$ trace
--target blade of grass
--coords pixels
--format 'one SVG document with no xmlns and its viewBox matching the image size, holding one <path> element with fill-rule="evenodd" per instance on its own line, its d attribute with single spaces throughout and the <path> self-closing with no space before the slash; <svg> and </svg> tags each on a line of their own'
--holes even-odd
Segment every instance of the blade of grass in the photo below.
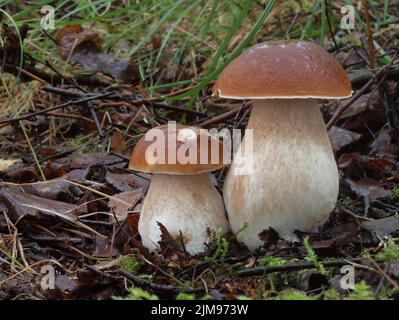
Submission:
<svg viewBox="0 0 399 320">
<path fill-rule="evenodd" d="M 326 0 L 320 0 L 321 11 L 321 15 L 320 32 L 320 46 L 323 47 L 324 47 L 324 42 L 326 26 Z"/>
<path fill-rule="evenodd" d="M 301 34 L 300 39 L 303 40 L 307 35 L 311 26 L 312 26 L 312 23 L 317 10 L 320 3 L 319 1 L 315 1 L 311 11 L 311 13 L 307 20 L 306 24 Z"/>
<path fill-rule="evenodd" d="M 179 61 L 181 60 L 186 49 L 191 46 L 194 50 L 195 44 L 194 39 L 194 34 L 196 29 L 202 18 L 208 9 L 209 6 L 211 2 L 207 2 L 193 22 L 192 25 L 188 31 L 183 44 L 176 53 L 172 59 L 172 61 Z M 208 16 L 205 21 L 202 25 L 200 30 L 202 29 L 203 25 L 208 23 L 209 17 L 210 16 Z M 196 37 L 196 39 L 203 41 L 201 37 Z M 173 75 L 173 79 L 174 79 L 176 75 L 176 71 Z M 196 33 L 200 33 L 202 31 L 200 31 Z M 205 41 L 204 43 L 208 45 Z"/>
<path fill-rule="evenodd" d="M 205 76 L 198 85 L 189 91 L 182 94 L 171 97 L 165 98 L 168 100 L 178 100 L 185 97 L 190 96 L 197 95 L 208 83 L 216 78 L 231 61 L 235 58 L 247 47 L 261 27 L 273 8 L 275 4 L 275 0 L 270 0 L 267 5 L 265 9 L 261 15 L 252 29 L 221 65 L 221 66 L 214 70 L 210 71 L 209 75 Z"/>
<path fill-rule="evenodd" d="M 19 67 L 22 68 L 23 62 L 23 43 L 19 30 L 18 26 L 14 19 L 8 13 L 2 9 L 0 9 L 1 14 L 2 13 L 8 18 L 15 29 L 18 37 L 20 49 L 20 58 Z M 18 74 L 19 76 L 19 71 Z"/>
<path fill-rule="evenodd" d="M 40 8 L 51 3 L 53 1 L 49 0 L 42 0 L 37 3 L 27 6 L 26 7 L 26 8 L 17 13 L 13 18 L 17 21 L 18 21 L 25 17 L 33 12 L 40 11 Z"/>
<path fill-rule="evenodd" d="M 25 127 L 24 126 L 22 121 L 19 121 L 19 124 L 27 142 L 38 169 L 39 172 L 43 180 L 46 181 L 46 178 L 40 164 L 35 151 L 31 143 L 27 132 Z M 14 108 L 16 109 L 18 108 L 14 105 L 14 101 L 13 97 L 6 84 L 3 77 L 3 74 L 0 74 L 0 78 L 3 84 L 3 88 L 4 88 Z M 18 117 L 20 113 L 21 109 L 16 112 L 16 117 Z"/>
<path fill-rule="evenodd" d="M 211 21 L 213 21 L 214 18 L 216 14 L 218 6 L 219 6 L 219 0 L 214 0 L 212 8 L 210 13 L 208 17 L 205 22 L 201 28 L 199 32 L 199 35 L 200 39 L 204 40 L 205 35 L 210 25 Z"/>
<path fill-rule="evenodd" d="M 206 78 L 209 74 L 213 73 L 212 72 L 219 62 L 220 57 L 225 53 L 231 40 L 234 36 L 239 28 L 241 27 L 244 20 L 247 15 L 250 8 L 253 3 L 253 0 L 247 0 L 244 4 L 244 5 L 238 17 L 236 17 L 226 36 L 223 40 L 218 50 L 213 58 L 204 75 Z"/>
<path fill-rule="evenodd" d="M 196 0 L 181 13 L 180 13 L 178 17 L 169 29 L 166 34 L 163 38 L 161 45 L 154 63 L 154 67 L 156 66 L 158 62 L 165 47 L 166 46 L 173 31 L 180 23 L 186 16 L 188 12 L 189 12 L 199 4 L 202 0 Z"/>
<path fill-rule="evenodd" d="M 388 17 L 388 10 L 389 0 L 384 0 L 384 5 L 383 18 L 383 22 L 387 21 Z"/>
<path fill-rule="evenodd" d="M 27 142 L 37 167 L 40 174 L 44 182 L 45 180 L 46 182 L 46 178 L 39 161 L 35 151 L 30 141 L 29 136 L 25 127 L 22 121 L 19 121 L 19 124 Z"/>
<path fill-rule="evenodd" d="M 181 4 L 184 0 L 179 0 L 167 11 L 151 30 L 149 30 L 143 39 L 127 53 L 129 54 L 127 55 L 131 56 L 135 54 L 145 43 L 151 39 L 151 38 L 160 27 L 162 24 L 166 22 L 175 11 Z"/>
</svg>

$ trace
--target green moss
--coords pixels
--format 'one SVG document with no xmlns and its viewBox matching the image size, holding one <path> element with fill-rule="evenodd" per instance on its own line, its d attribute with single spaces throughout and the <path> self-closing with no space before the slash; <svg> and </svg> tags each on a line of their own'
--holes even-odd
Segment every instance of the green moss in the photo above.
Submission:
<svg viewBox="0 0 399 320">
<path fill-rule="evenodd" d="M 376 255 L 377 259 L 386 262 L 390 262 L 399 261 L 399 245 L 397 245 L 393 239 L 389 239 L 385 247 Z"/>
<path fill-rule="evenodd" d="M 317 298 L 309 296 L 308 296 L 302 292 L 297 290 L 292 289 L 288 289 L 280 292 L 280 294 L 273 299 L 278 300 L 314 300 Z"/>
<path fill-rule="evenodd" d="M 181 292 L 176 296 L 176 300 L 197 300 L 197 299 L 195 295 L 196 294 L 186 293 Z M 210 300 L 214 298 L 208 294 L 205 295 L 198 300 Z"/>
<path fill-rule="evenodd" d="M 266 267 L 271 267 L 280 266 L 286 264 L 288 261 L 280 257 L 276 257 L 268 256 L 261 259 L 260 260 L 261 263 Z M 269 280 L 269 283 L 271 291 L 275 292 L 276 290 L 276 285 L 279 279 L 280 279 L 280 275 L 273 273 L 271 273 L 267 275 Z"/>
<path fill-rule="evenodd" d="M 142 265 L 141 261 L 136 258 L 135 256 L 131 255 L 128 255 L 120 257 L 120 266 L 127 271 L 131 273 L 136 273 L 141 266 Z"/>
<path fill-rule="evenodd" d="M 336 290 L 332 288 L 332 289 L 327 290 L 323 292 L 323 298 L 326 300 L 340 300 L 342 299 L 340 293 Z"/>
<path fill-rule="evenodd" d="M 129 294 L 127 296 L 123 297 L 121 297 L 113 296 L 112 299 L 117 300 L 159 300 L 158 296 L 150 293 L 140 288 L 134 287 L 129 290 Z"/>
<path fill-rule="evenodd" d="M 325 275 L 326 273 L 326 271 L 324 267 L 318 260 L 318 258 L 314 251 L 311 247 L 309 243 L 309 237 L 305 237 L 303 242 L 307 253 L 307 256 L 304 258 L 308 261 L 314 264 L 315 266 L 321 274 Z"/>
<path fill-rule="evenodd" d="M 392 189 L 391 192 L 393 196 L 399 198 L 399 188 L 394 188 L 396 189 Z"/>
<path fill-rule="evenodd" d="M 362 281 L 355 285 L 355 286 L 352 293 L 350 293 L 346 300 L 372 300 L 374 299 L 374 295 L 369 286 L 363 279 Z"/>
<path fill-rule="evenodd" d="M 224 274 L 225 272 L 225 260 L 228 254 L 229 249 L 229 245 L 228 241 L 223 235 L 223 231 L 219 228 L 216 233 L 216 248 L 215 252 L 213 256 L 206 258 L 208 259 L 210 264 L 216 266 L 216 270 L 218 274 Z"/>
</svg>

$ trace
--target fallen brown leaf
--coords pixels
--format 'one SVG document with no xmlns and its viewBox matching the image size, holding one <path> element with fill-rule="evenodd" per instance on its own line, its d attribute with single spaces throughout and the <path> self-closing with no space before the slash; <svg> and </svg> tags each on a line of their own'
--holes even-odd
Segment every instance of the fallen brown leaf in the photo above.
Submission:
<svg viewBox="0 0 399 320">
<path fill-rule="evenodd" d="M 362 197 L 366 197 L 373 201 L 379 198 L 390 196 L 390 192 L 384 188 L 384 184 L 382 182 L 375 180 L 367 178 L 366 178 L 355 181 L 348 179 L 347 181 L 349 184 L 353 192 Z"/>
<path fill-rule="evenodd" d="M 80 213 L 84 211 L 84 207 L 79 207 L 75 205 L 63 202 L 48 199 L 24 192 L 21 188 L 13 187 L 4 187 L 0 189 L 0 199 L 6 206 L 11 218 L 15 221 L 22 217 L 29 216 L 40 217 L 40 215 L 45 215 L 60 218 L 71 221 L 75 221 Z"/>
<path fill-rule="evenodd" d="M 108 204 L 111 210 L 115 215 L 119 222 L 123 222 L 127 217 L 129 208 L 138 202 L 144 196 L 143 189 L 142 188 L 134 190 L 121 193 L 114 195 L 110 200 Z M 115 217 L 114 216 L 110 217 L 111 222 L 115 222 Z M 118 201 L 117 199 L 122 200 L 124 201 Z"/>
<path fill-rule="evenodd" d="M 374 233 L 378 236 L 382 238 L 390 235 L 394 232 L 399 230 L 399 218 L 395 216 L 390 216 L 390 217 L 379 219 L 369 221 L 365 221 L 361 222 L 362 227 L 367 230 Z"/>
<path fill-rule="evenodd" d="M 70 25 L 64 27 L 58 31 L 56 35 L 57 51 L 63 60 L 68 60 L 79 63 L 84 68 L 91 71 L 107 73 L 119 81 L 126 83 L 134 83 L 138 78 L 138 73 L 132 60 L 128 59 L 115 57 L 107 53 L 103 53 L 101 48 L 103 41 L 99 33 L 79 25 Z"/>
</svg>

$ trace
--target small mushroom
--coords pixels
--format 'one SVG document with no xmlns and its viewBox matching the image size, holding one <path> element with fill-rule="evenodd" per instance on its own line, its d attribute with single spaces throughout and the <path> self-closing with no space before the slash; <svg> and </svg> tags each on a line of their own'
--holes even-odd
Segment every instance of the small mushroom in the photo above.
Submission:
<svg viewBox="0 0 399 320">
<path fill-rule="evenodd" d="M 239 166 L 236 155 L 224 182 L 224 199 L 232 232 L 239 232 L 237 236 L 247 247 L 253 250 L 262 244 L 258 234 L 271 227 L 279 233 L 281 237 L 290 240 L 296 240 L 294 230 L 312 232 L 326 220 L 333 209 L 337 200 L 339 183 L 337 167 L 334 156 L 317 99 L 338 99 L 351 96 L 351 86 L 343 68 L 323 49 L 314 43 L 303 41 L 280 41 L 254 45 L 228 65 L 215 83 L 214 94 L 220 97 L 235 99 L 253 99 L 253 106 L 247 129 L 253 129 L 253 167 L 249 174 L 239 175 L 235 169 Z M 237 152 L 239 154 L 248 142 L 245 136 Z"/>
<path fill-rule="evenodd" d="M 222 153 L 223 147 L 217 138 L 198 128 L 179 125 L 175 128 L 164 126 L 152 129 L 147 132 L 146 136 L 139 140 L 134 149 L 129 164 L 129 168 L 134 170 L 153 174 L 149 188 L 144 202 L 139 220 L 138 229 L 141 236 L 143 245 L 151 251 L 156 251 L 158 244 L 161 239 L 161 234 L 158 222 L 162 223 L 174 239 L 179 241 L 183 240 L 186 251 L 190 254 L 197 254 L 205 251 L 209 242 L 213 239 L 216 232 L 219 228 L 225 233 L 228 229 L 228 225 L 223 200 L 214 186 L 210 172 L 220 169 L 223 165 L 223 159 L 218 159 Z M 166 161 L 151 161 L 152 156 Z M 156 141 L 150 137 L 157 137 Z M 190 154 L 190 150 L 196 150 Z M 187 160 L 191 155 L 191 161 Z"/>
</svg>

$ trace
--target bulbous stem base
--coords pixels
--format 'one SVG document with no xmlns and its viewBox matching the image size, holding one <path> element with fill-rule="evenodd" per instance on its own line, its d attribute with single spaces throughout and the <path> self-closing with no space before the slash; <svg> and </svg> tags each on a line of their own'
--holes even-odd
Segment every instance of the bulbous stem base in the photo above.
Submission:
<svg viewBox="0 0 399 320">
<path fill-rule="evenodd" d="M 162 223 L 166 228 L 173 238 L 180 242 L 181 238 L 180 231 L 187 252 L 191 254 L 197 254 L 206 250 L 206 243 L 210 242 L 218 228 L 221 228 L 223 233 L 228 230 L 228 224 L 222 199 L 212 183 L 210 174 L 189 175 L 175 175 L 153 174 L 150 186 L 144 201 L 138 227 L 142 239 L 143 245 L 151 251 L 155 251 L 159 247 L 158 243 L 161 239 L 161 234 L 158 222 Z"/>
<path fill-rule="evenodd" d="M 315 231 L 319 225 L 325 221 L 334 207 L 337 199 L 339 182 L 337 168 L 333 153 L 324 122 L 317 103 L 315 99 L 273 99 L 269 100 L 255 100 L 247 129 L 253 129 L 253 170 L 247 175 L 239 175 L 235 174 L 238 164 L 235 156 L 224 185 L 224 198 L 232 232 L 239 232 L 237 236 L 246 246 L 253 250 L 260 246 L 262 242 L 259 238 L 259 233 L 270 227 L 274 229 L 285 239 L 292 240 L 296 238 L 294 234 L 294 230 L 309 231 Z M 246 134 L 238 152 L 249 142 Z M 242 229 L 246 223 L 246 228 Z"/>
</svg>

